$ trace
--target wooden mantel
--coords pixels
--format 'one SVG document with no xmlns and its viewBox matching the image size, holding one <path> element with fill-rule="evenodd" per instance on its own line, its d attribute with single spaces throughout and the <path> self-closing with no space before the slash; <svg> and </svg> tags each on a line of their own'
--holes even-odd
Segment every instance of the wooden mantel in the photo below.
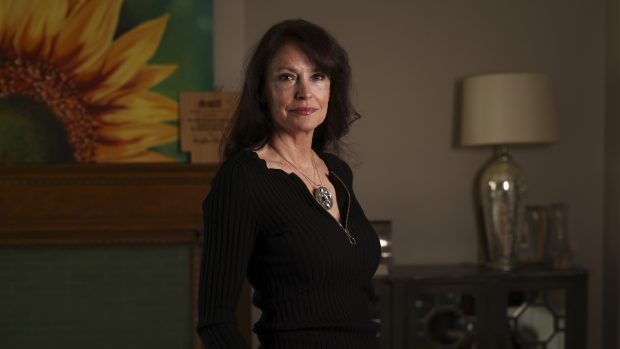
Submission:
<svg viewBox="0 0 620 349">
<path fill-rule="evenodd" d="M 202 203 L 208 191 L 217 167 L 205 165 L 173 164 L 98 164 L 90 165 L 0 165 L 0 248 L 43 246 L 124 245 L 179 244 L 192 246 L 193 301 L 195 306 L 201 256 L 202 218 Z M 242 332 L 250 339 L 250 318 L 249 293 L 246 289 L 239 306 L 238 317 Z M 194 348 L 201 348 L 199 341 L 196 336 L 192 340 Z M 197 323 L 195 309 L 193 323 Z"/>
</svg>

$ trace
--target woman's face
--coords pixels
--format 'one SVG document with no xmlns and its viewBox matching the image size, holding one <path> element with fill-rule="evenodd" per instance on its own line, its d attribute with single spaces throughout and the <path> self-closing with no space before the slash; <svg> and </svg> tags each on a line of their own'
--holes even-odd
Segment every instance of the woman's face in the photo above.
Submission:
<svg viewBox="0 0 620 349">
<path fill-rule="evenodd" d="M 285 44 L 276 54 L 267 70 L 266 77 L 265 95 L 274 125 L 277 132 L 283 132 L 293 135 L 305 133 L 312 134 L 313 130 L 325 120 L 330 94 L 330 78 L 323 72 L 318 70 L 314 63 L 295 44 Z"/>
</svg>

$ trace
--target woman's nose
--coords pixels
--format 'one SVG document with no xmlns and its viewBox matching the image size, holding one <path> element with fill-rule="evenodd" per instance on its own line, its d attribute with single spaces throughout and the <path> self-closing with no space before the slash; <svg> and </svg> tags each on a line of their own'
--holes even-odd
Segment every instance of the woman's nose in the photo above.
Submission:
<svg viewBox="0 0 620 349">
<path fill-rule="evenodd" d="M 310 94 L 310 90 L 308 86 L 308 84 L 305 80 L 299 79 L 298 82 L 296 91 L 295 98 L 300 99 L 306 99 L 308 98 Z"/>
</svg>

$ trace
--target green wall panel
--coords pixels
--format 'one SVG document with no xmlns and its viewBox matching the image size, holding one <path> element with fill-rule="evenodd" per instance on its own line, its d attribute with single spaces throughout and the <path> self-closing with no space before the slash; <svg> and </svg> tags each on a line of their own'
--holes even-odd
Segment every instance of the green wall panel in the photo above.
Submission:
<svg viewBox="0 0 620 349">
<path fill-rule="evenodd" d="M 145 246 L 141 247 L 101 247 L 0 249 L 0 348 L 6 349 L 39 348 L 134 348 L 190 348 L 192 332 L 191 315 L 191 249 L 186 246 Z"/>
</svg>

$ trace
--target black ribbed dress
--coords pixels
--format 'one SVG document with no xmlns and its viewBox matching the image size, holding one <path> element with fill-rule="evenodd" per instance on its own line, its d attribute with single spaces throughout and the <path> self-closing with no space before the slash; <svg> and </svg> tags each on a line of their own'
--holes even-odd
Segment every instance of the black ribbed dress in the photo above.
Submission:
<svg viewBox="0 0 620 349">
<path fill-rule="evenodd" d="M 370 301 L 375 296 L 371 280 L 380 260 L 380 247 L 378 238 L 363 212 L 352 191 L 352 174 L 348 165 L 335 156 L 327 153 L 319 153 L 330 171 L 329 177 L 336 190 L 343 225 L 347 227 L 357 243 L 352 245 L 343 229 L 333 217 L 317 203 L 300 177 L 277 169 L 269 169 L 255 152 L 246 150 L 238 153 L 223 163 L 216 176 L 204 204 L 205 237 L 199 296 L 199 321 L 197 330 L 208 349 L 248 348 L 236 325 L 235 310 L 246 275 L 254 290 L 253 303 L 263 311 L 261 317 L 254 327 L 263 349 L 298 348 L 378 349 L 377 326 L 371 319 Z"/>
</svg>

